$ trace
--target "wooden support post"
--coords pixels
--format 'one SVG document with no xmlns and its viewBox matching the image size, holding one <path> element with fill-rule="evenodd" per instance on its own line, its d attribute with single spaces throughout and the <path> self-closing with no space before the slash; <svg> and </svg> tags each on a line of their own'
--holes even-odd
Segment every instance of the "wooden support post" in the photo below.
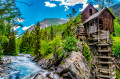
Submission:
<svg viewBox="0 0 120 79">
<path fill-rule="evenodd" d="M 100 30 L 99 27 L 100 29 L 99 24 L 99 16 L 98 19 L 98 43 L 100 40 L 100 34 L 99 36 L 100 32 L 99 34 Z"/>
</svg>

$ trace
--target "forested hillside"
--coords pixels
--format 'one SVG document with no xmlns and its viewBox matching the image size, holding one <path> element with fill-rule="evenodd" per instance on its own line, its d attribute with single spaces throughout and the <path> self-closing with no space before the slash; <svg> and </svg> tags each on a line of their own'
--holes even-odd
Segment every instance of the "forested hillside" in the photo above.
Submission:
<svg viewBox="0 0 120 79">
<path fill-rule="evenodd" d="M 57 25 L 66 23 L 70 20 L 69 19 L 65 19 L 53 18 L 48 18 L 44 19 L 44 20 L 40 22 L 40 27 L 44 29 L 45 28 L 49 26 Z M 33 28 L 34 30 L 34 25 L 32 25 L 28 30 L 28 31 L 32 31 Z"/>
<path fill-rule="evenodd" d="M 39 22 L 37 23 L 35 28 L 30 32 L 27 30 L 23 35 L 20 42 L 20 52 L 25 53 L 30 53 L 30 52 L 35 55 L 38 56 L 39 53 L 40 57 L 44 57 L 49 55 L 57 53 L 56 54 L 58 55 L 55 55 L 55 58 L 58 58 L 59 54 L 61 56 L 65 55 L 65 51 L 72 51 L 73 48 L 76 50 L 74 47 L 75 43 L 78 41 L 76 41 L 77 39 L 75 37 L 75 29 L 77 25 L 78 27 L 81 23 L 81 14 L 80 14 L 73 20 L 71 20 L 65 24 L 52 26 L 40 30 L 41 24 Z M 70 45 L 71 44 L 73 45 L 73 47 L 71 45 L 71 48 L 69 48 L 69 43 L 67 42 L 71 41 Z M 69 40 L 67 41 L 65 43 L 65 40 Z M 64 45 L 64 44 L 68 44 L 68 45 Z M 60 43 L 64 42 L 63 43 L 63 44 Z M 72 44 L 73 41 L 74 44 Z M 63 34 L 64 31 L 64 36 Z M 40 46 L 37 46 L 38 45 Z"/>
<path fill-rule="evenodd" d="M 112 9 L 113 15 L 114 13 L 116 17 L 120 17 L 120 3 L 119 3 L 117 4 L 116 4 L 110 7 Z"/>
<path fill-rule="evenodd" d="M 83 39 L 77 39 L 77 30 L 79 30 L 79 26 L 83 26 L 83 24 L 81 21 L 81 13 L 79 13 L 76 17 L 76 12 L 74 8 L 73 8 L 71 13 L 66 16 L 70 19 L 68 19 L 48 18 L 40 22 L 38 22 L 25 31 L 24 34 L 17 38 L 16 37 L 16 31 L 14 31 L 14 28 L 18 26 L 22 26 L 23 25 L 15 20 L 19 18 L 20 18 L 21 14 L 20 9 L 16 7 L 16 3 L 14 1 L 10 0 L 4 0 L 4 2 L 1 2 L 1 0 L 0 1 L 0 5 L 2 5 L 0 9 L 0 62 L 1 64 L 2 56 L 6 55 L 15 56 L 16 60 L 18 60 L 17 57 L 21 56 L 21 58 L 25 54 L 30 54 L 31 56 L 26 58 L 29 60 L 37 62 L 37 64 L 39 64 L 41 68 L 45 68 L 52 72 L 54 71 L 60 76 L 64 78 L 73 79 L 76 77 L 75 79 L 80 79 L 82 78 L 90 79 L 91 75 L 91 73 L 96 76 L 96 71 L 91 71 L 96 68 L 94 68 L 92 59 L 94 59 L 93 54 L 97 52 L 92 52 L 88 44 L 90 42 L 86 42 L 90 39 L 88 39 L 89 35 L 85 34 Z M 111 34 L 111 38 L 113 46 L 112 47 L 113 54 L 116 60 L 114 60 L 116 68 L 116 75 L 117 79 L 120 79 L 119 68 L 120 68 L 119 63 L 116 63 L 116 61 L 120 61 L 120 3 L 117 4 L 112 6 L 110 10 L 114 12 L 113 13 L 116 17 L 114 21 L 114 33 Z M 107 3 L 108 7 L 112 2 L 113 1 L 105 0 L 102 1 L 98 0 L 94 0 L 99 3 L 99 9 L 103 9 L 104 8 L 106 3 Z M 17 75 L 21 74 L 22 69 L 26 70 L 22 67 L 21 70 Z M 19 65 L 19 68 L 24 65 L 26 65 L 26 64 L 23 63 L 22 65 Z M 19 60 L 19 61 L 23 62 L 22 61 L 26 62 L 26 60 Z M 3 65 L 3 70 L 5 67 L 5 65 Z M 47 73 L 46 77 L 50 75 L 48 74 Z M 30 64 L 27 64 L 28 68 Z M 16 62 L 12 64 L 14 65 Z M 0 63 L 0 67 L 1 69 L 1 65 Z M 13 69 L 12 69 L 11 67 L 12 71 L 14 71 Z M 97 47 L 94 48 L 98 49 Z M 91 25 L 90 22 L 89 25 Z M 96 27 L 98 27 L 97 24 Z M 98 32 L 95 33 L 98 34 Z M 94 43 L 93 40 L 92 43 Z M 103 49 L 105 48 L 104 46 Z M 62 71 L 59 70 L 64 70 Z M 88 74 L 85 73 L 90 73 Z M 88 77 L 89 74 L 89 78 Z"/>
</svg>

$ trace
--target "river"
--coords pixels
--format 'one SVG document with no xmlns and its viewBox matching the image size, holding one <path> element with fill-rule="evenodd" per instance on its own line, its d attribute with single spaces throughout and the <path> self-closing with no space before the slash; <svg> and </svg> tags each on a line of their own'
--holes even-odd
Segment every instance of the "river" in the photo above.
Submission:
<svg viewBox="0 0 120 79">
<path fill-rule="evenodd" d="M 5 56 L 4 59 L 7 58 L 11 59 L 11 63 L 5 66 L 7 67 L 4 69 L 4 73 L 5 75 L 4 76 L 0 76 L 0 79 L 33 79 L 33 78 L 37 73 L 42 72 L 42 78 L 39 79 L 45 78 L 43 79 L 45 79 L 46 74 L 51 73 L 53 74 L 52 75 L 53 79 L 59 79 L 58 75 L 54 74 L 53 73 L 54 72 L 50 72 L 41 68 L 41 67 L 37 65 L 37 63 L 32 61 L 31 58 L 32 57 L 28 54 L 20 54 L 20 56 Z"/>
</svg>

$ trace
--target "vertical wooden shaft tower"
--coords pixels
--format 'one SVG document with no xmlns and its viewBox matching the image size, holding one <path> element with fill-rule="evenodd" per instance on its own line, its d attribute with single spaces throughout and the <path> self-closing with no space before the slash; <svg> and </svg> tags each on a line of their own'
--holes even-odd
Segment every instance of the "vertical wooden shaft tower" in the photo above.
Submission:
<svg viewBox="0 0 120 79">
<path fill-rule="evenodd" d="M 115 79 L 116 78 L 115 73 L 115 66 L 113 62 L 114 58 L 112 56 L 112 43 L 111 43 L 109 31 L 105 31 L 103 30 L 98 32 L 98 38 L 99 36 L 98 41 L 98 43 L 96 44 L 98 52 L 97 50 L 96 58 L 97 60 L 97 66 L 96 64 L 97 68 L 98 79 Z"/>
<path fill-rule="evenodd" d="M 88 40 L 88 44 L 90 47 L 92 52 L 94 52 L 94 60 L 93 60 L 95 64 L 94 64 L 96 68 L 96 71 L 95 69 L 98 79 L 114 79 L 116 78 L 115 71 L 115 66 L 113 62 L 114 58 L 113 56 L 112 58 L 113 53 L 112 55 L 112 43 L 111 43 L 109 30 L 105 31 L 107 30 L 102 30 L 100 31 L 99 29 L 98 33 L 96 33 L 89 35 Z"/>
</svg>

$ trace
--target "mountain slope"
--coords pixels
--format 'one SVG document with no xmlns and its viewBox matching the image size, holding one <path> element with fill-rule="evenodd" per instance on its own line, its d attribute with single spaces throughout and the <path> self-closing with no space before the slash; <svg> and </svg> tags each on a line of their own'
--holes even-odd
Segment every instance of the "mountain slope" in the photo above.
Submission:
<svg viewBox="0 0 120 79">
<path fill-rule="evenodd" d="M 114 13 L 116 17 L 120 17 L 120 3 L 118 3 L 110 7 L 112 9 L 113 15 Z"/>
<path fill-rule="evenodd" d="M 66 23 L 70 20 L 66 19 L 63 19 L 55 18 L 48 18 L 44 19 L 44 20 L 40 22 L 42 28 L 43 28 L 53 25 L 57 25 Z M 32 31 L 33 28 L 34 30 L 34 25 L 32 25 L 28 30 L 28 31 Z"/>
</svg>

